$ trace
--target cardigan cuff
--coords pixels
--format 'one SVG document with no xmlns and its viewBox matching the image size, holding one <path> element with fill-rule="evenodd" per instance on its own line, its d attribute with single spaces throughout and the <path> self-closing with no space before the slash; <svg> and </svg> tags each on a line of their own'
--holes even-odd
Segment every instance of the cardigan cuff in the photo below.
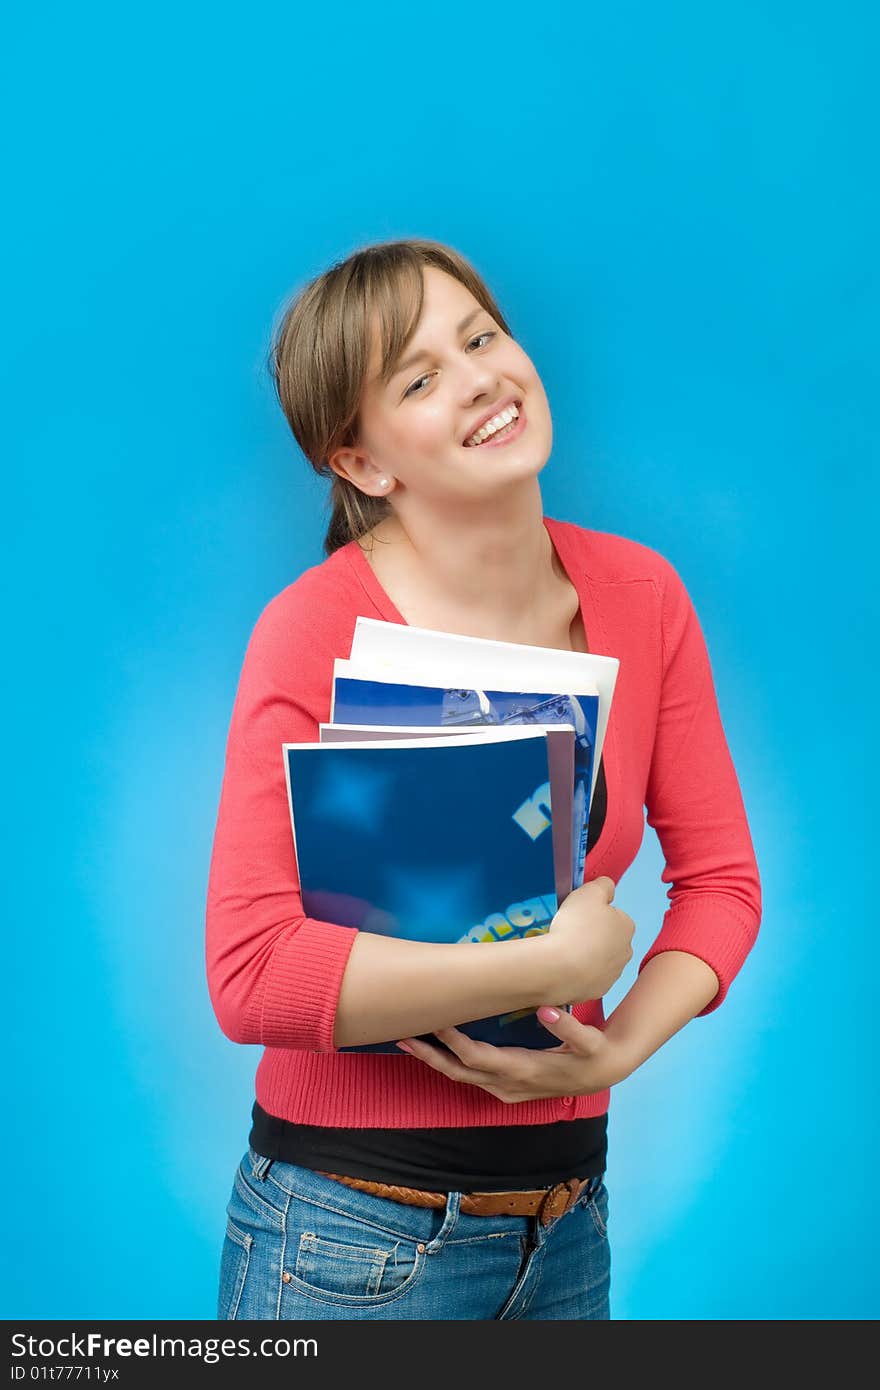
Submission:
<svg viewBox="0 0 880 1390">
<path fill-rule="evenodd" d="M 650 959 L 664 951 L 675 950 L 686 952 L 703 960 L 717 975 L 720 986 L 712 1001 L 695 1016 L 700 1017 L 716 1010 L 725 998 L 733 979 L 741 967 L 757 936 L 759 921 L 750 916 L 744 907 L 722 894 L 699 893 L 682 895 L 666 912 L 660 932 L 638 967 L 639 974 Z"/>
<path fill-rule="evenodd" d="M 289 928 L 277 942 L 266 969 L 261 999 L 253 1005 L 259 1012 L 259 1040 L 263 1046 L 327 1052 L 336 1052 L 333 1041 L 336 1010 L 343 977 L 358 929 L 307 917 Z"/>
</svg>

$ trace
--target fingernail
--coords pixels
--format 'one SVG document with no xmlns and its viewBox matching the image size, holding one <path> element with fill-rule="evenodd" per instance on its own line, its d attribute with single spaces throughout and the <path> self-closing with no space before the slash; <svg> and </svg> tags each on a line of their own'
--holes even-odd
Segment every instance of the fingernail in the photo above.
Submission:
<svg viewBox="0 0 880 1390">
<path fill-rule="evenodd" d="M 545 1023 L 554 1023 L 558 1021 L 560 1017 L 560 1012 L 550 1006 L 542 1006 L 537 1012 L 540 1020 Z"/>
<path fill-rule="evenodd" d="M 396 1046 L 402 1050 L 412 1055 L 414 1055 L 413 1051 L 411 1047 L 405 1043 L 401 1041 L 397 1041 Z"/>
</svg>

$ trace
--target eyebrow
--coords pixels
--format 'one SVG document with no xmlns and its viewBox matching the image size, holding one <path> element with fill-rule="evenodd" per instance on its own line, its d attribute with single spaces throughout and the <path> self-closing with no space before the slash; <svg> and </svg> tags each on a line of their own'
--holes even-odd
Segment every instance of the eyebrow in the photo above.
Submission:
<svg viewBox="0 0 880 1390">
<path fill-rule="evenodd" d="M 408 369 L 425 357 L 430 357 L 430 353 L 425 350 L 421 350 L 408 358 L 396 367 L 390 379 L 389 384 L 395 380 L 400 374 Z M 484 309 L 480 306 L 465 317 L 457 326 L 456 334 L 461 335 L 471 323 Z"/>
</svg>

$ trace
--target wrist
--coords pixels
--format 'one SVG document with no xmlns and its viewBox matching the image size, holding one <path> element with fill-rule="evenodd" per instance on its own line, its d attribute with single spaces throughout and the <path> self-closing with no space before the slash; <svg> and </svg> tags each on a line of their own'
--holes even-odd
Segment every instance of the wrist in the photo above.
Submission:
<svg viewBox="0 0 880 1390">
<path fill-rule="evenodd" d="M 545 933 L 524 939 L 523 945 L 528 947 L 530 953 L 529 970 L 530 988 L 537 1004 L 558 1005 L 567 1001 L 562 998 L 571 977 L 560 950 L 558 937 Z"/>
</svg>

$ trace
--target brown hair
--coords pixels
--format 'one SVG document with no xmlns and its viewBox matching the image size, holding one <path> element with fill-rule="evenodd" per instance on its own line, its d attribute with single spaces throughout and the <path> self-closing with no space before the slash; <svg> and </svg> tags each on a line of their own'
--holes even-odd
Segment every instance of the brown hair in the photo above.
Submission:
<svg viewBox="0 0 880 1390">
<path fill-rule="evenodd" d="M 491 293 L 473 266 L 458 252 L 445 244 L 423 239 L 408 239 L 364 246 L 305 285 L 286 308 L 272 340 L 268 362 L 277 397 L 300 449 L 319 476 L 333 478 L 329 502 L 332 512 L 324 543 L 326 556 L 367 532 L 391 510 L 390 500 L 367 495 L 332 469 L 328 460 L 336 449 L 355 446 L 360 432 L 360 406 L 368 372 L 373 322 L 378 319 L 381 341 L 381 381 L 388 383 L 421 318 L 424 293 L 423 266 L 433 265 L 461 282 L 507 333 L 509 329 Z"/>
</svg>

